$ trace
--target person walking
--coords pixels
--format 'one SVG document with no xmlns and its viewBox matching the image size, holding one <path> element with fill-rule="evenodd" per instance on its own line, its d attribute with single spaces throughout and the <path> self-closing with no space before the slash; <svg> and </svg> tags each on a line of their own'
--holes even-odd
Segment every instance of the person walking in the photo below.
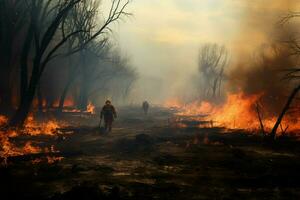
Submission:
<svg viewBox="0 0 300 200">
<path fill-rule="evenodd" d="M 114 106 L 112 105 L 110 100 L 107 100 L 101 111 L 100 117 L 101 121 L 104 117 L 105 131 L 111 132 L 112 128 L 112 124 L 115 118 L 117 118 L 117 114 Z"/>
</svg>

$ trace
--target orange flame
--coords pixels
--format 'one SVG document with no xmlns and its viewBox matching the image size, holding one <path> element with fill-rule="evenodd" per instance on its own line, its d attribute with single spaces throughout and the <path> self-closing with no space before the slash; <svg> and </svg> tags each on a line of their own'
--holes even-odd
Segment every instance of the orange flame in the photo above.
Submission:
<svg viewBox="0 0 300 200">
<path fill-rule="evenodd" d="M 42 152 L 42 149 L 36 146 L 33 146 L 31 142 L 27 142 L 24 146 L 25 147 L 18 147 L 9 141 L 9 138 L 5 135 L 3 135 L 3 132 L 0 132 L 0 133 L 2 136 L 0 138 L 1 147 L 2 147 L 0 150 L 0 157 L 3 158 L 3 162 L 6 166 L 7 162 L 7 159 L 10 157 L 15 156 L 19 156 L 29 154 L 36 154 Z"/>
<path fill-rule="evenodd" d="M 248 129 L 257 128 L 259 124 L 257 116 L 255 112 L 254 107 L 255 104 L 259 98 L 259 95 L 247 96 L 247 98 L 244 94 L 241 93 L 237 94 L 232 94 L 227 97 L 227 100 L 225 104 L 219 108 L 215 109 L 211 115 L 211 118 L 215 121 L 220 125 L 226 126 L 228 128 L 235 128 Z"/>
<path fill-rule="evenodd" d="M 41 134 L 48 135 L 54 135 L 56 134 L 56 130 L 60 127 L 57 121 L 53 120 L 49 120 L 51 121 L 37 123 L 32 115 L 30 115 L 27 119 L 25 123 L 24 130 L 27 134 L 32 135 L 43 135 Z"/>
<path fill-rule="evenodd" d="M 90 114 L 95 114 L 95 107 L 90 101 L 87 107 L 87 112 L 92 113 Z"/>
<path fill-rule="evenodd" d="M 63 106 L 64 107 L 73 107 L 75 104 L 74 100 L 71 98 L 69 98 L 65 100 Z M 56 100 L 53 104 L 54 107 L 58 107 L 59 105 L 59 100 Z"/>
<path fill-rule="evenodd" d="M 28 141 L 30 142 L 27 142 L 23 148 L 22 153 L 23 154 L 36 154 L 41 152 L 43 150 L 40 148 L 32 145 L 32 142 Z"/>
<path fill-rule="evenodd" d="M 64 159 L 65 158 L 60 156 L 58 157 L 53 157 L 47 156 L 47 162 L 50 164 L 52 164 L 60 161 Z"/>
<path fill-rule="evenodd" d="M 262 95 L 245 95 L 241 92 L 236 94 L 229 94 L 224 104 L 220 105 L 215 105 L 211 103 L 203 101 L 204 102 L 195 102 L 187 104 L 183 104 L 179 101 L 172 100 L 167 102 L 164 106 L 171 108 L 175 107 L 179 110 L 177 114 L 179 116 L 189 116 L 194 118 L 199 116 L 197 120 L 203 120 L 203 114 L 204 115 L 209 115 L 204 119 L 213 121 L 215 125 L 222 126 L 232 129 L 244 129 L 254 131 L 260 129 L 260 124 L 258 119 L 258 115 L 255 108 L 257 102 Z M 288 116 L 285 116 L 281 124 L 285 125 L 285 128 L 288 124 L 288 131 L 293 132 L 300 131 L 300 115 L 292 118 Z M 264 126 L 265 130 L 268 131 L 272 129 L 277 119 L 277 116 L 270 116 L 262 119 Z"/>
<path fill-rule="evenodd" d="M 8 120 L 8 118 L 6 116 L 0 115 L 0 126 L 3 126 L 7 124 Z"/>
<path fill-rule="evenodd" d="M 35 154 L 43 152 L 47 153 L 52 152 L 59 152 L 52 146 L 49 148 L 45 148 L 43 149 L 37 146 L 33 145 L 31 141 L 29 141 L 23 146 L 16 145 L 9 139 L 23 134 L 27 134 L 32 136 L 41 135 L 46 135 L 53 136 L 57 134 L 57 130 L 60 126 L 57 121 L 53 120 L 46 122 L 39 122 L 35 121 L 33 115 L 31 114 L 26 121 L 23 129 L 15 130 L 0 130 L 0 158 L 2 158 L 4 164 L 7 164 L 7 158 L 14 156 L 19 156 L 29 154 Z M 4 116 L 0 116 L 0 126 L 7 124 L 8 118 Z M 49 158 L 47 162 L 52 163 L 60 160 L 53 157 L 52 162 Z"/>
</svg>

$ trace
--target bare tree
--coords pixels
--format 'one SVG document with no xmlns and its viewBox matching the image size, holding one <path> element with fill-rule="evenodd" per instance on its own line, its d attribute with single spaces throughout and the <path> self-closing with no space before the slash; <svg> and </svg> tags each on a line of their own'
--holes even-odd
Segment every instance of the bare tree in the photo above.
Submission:
<svg viewBox="0 0 300 200">
<path fill-rule="evenodd" d="M 281 123 L 282 120 L 285 115 L 290 108 L 291 105 L 294 99 L 300 90 L 300 84 L 296 87 L 295 87 L 288 98 L 288 99 L 280 114 L 279 115 L 277 120 L 272 130 L 270 135 L 273 140 L 275 139 L 277 131 L 278 128 Z"/>
<path fill-rule="evenodd" d="M 86 71 L 87 65 L 83 62 L 85 62 L 85 52 L 93 45 L 85 45 L 89 39 L 93 36 L 92 32 L 88 33 L 88 34 L 84 33 L 80 33 L 71 38 L 68 42 L 67 47 L 67 52 L 66 57 L 67 55 L 69 61 L 68 68 L 68 72 L 69 70 L 67 81 L 59 101 L 59 105 L 58 110 L 62 112 L 63 105 L 69 89 L 76 79 L 84 73 L 78 73 L 81 72 Z M 99 6 L 99 1 L 91 0 L 93 1 L 88 1 L 84 0 L 81 4 L 76 6 L 71 12 L 69 16 L 65 19 L 61 28 L 62 33 L 64 36 L 66 31 L 72 32 L 77 29 L 91 30 L 94 28 L 97 18 L 97 13 Z M 74 56 L 74 51 L 78 51 L 80 59 L 75 62 L 77 63 L 72 64 L 72 53 Z M 102 48 L 107 40 L 107 38 L 105 38 L 98 42 L 92 42 L 94 43 L 98 43 Z M 84 81 L 82 85 L 85 85 Z"/>
<path fill-rule="evenodd" d="M 282 110 L 279 115 L 273 128 L 272 129 L 270 136 L 273 141 L 276 137 L 277 130 L 280 125 L 282 120 L 288 111 L 289 111 L 294 100 L 297 96 L 299 91 L 300 91 L 300 67 L 296 67 L 292 69 L 288 69 L 286 74 L 285 75 L 284 79 L 285 79 L 289 81 L 295 81 L 295 86 L 291 93 L 290 94 Z M 297 37 L 293 36 L 294 37 L 290 37 L 288 41 L 286 41 L 291 50 L 291 56 L 300 56 L 300 45 L 297 39 Z M 300 12 L 291 12 L 284 16 L 280 22 L 281 26 L 287 23 L 292 19 L 300 17 Z"/>
<path fill-rule="evenodd" d="M 124 100 L 129 94 L 133 84 L 136 80 L 137 74 L 131 66 L 129 62 L 129 58 L 122 56 L 120 52 L 111 50 L 109 53 L 109 59 L 104 60 L 100 59 L 98 65 L 95 66 L 102 66 L 100 67 L 96 67 L 92 68 L 92 73 L 90 73 L 90 82 L 88 90 L 88 98 L 95 97 L 101 96 L 102 91 L 104 90 L 114 96 L 119 96 L 115 99 Z"/>
<path fill-rule="evenodd" d="M 203 81 L 203 95 L 207 98 L 216 98 L 218 92 L 220 96 L 221 91 L 222 83 L 224 76 L 224 70 L 228 63 L 228 51 L 225 46 L 221 46 L 217 44 L 209 44 L 202 45 L 199 51 L 198 60 L 198 68 L 201 75 L 201 77 Z"/>
<path fill-rule="evenodd" d="M 99 58 L 103 59 L 108 55 L 107 49 L 109 49 L 108 38 L 104 37 L 97 41 L 91 42 L 96 35 L 91 32 L 87 34 L 83 33 L 76 35 L 75 42 L 72 42 L 71 46 L 75 44 L 80 47 L 74 51 L 78 51 L 80 59 L 79 65 L 75 65 L 69 70 L 73 73 L 70 75 L 59 102 L 59 110 L 62 110 L 63 105 L 69 88 L 76 79 L 79 79 L 81 83 L 79 90 L 78 108 L 82 110 L 86 110 L 88 102 L 89 94 L 89 89 L 94 81 L 100 77 L 98 76 L 104 76 L 104 78 L 109 76 L 106 70 L 105 74 L 99 73 L 96 79 L 93 75 L 93 72 L 97 72 L 97 68 L 101 67 L 101 63 L 97 66 L 91 62 L 99 59 Z M 94 1 L 85 1 L 80 5 L 75 7 L 73 11 L 65 24 L 69 24 L 69 29 L 77 29 L 80 27 L 85 27 L 84 30 L 92 30 L 97 20 L 98 1 L 92 0 Z M 113 1 L 109 16 L 107 20 L 104 24 L 108 24 L 114 21 L 122 15 L 131 15 L 123 11 L 123 7 L 119 12 L 116 12 L 116 8 L 121 5 L 119 5 L 121 1 Z M 102 33 L 99 32 L 99 36 L 106 32 L 104 29 Z M 107 27 L 107 31 L 110 32 L 113 30 Z M 71 52 L 72 52 L 74 48 L 70 48 Z M 77 76 L 76 72 L 80 72 Z M 126 6 L 126 2 L 124 5 Z M 84 45 L 88 43 L 88 45 Z"/>
<path fill-rule="evenodd" d="M 24 96 L 15 114 L 11 119 L 9 124 L 12 126 L 22 125 L 26 119 L 36 92 L 36 90 L 42 75 L 49 62 L 55 58 L 61 55 L 61 49 L 67 42 L 69 40 L 74 37 L 84 33 L 87 39 L 84 42 L 77 45 L 68 53 L 71 54 L 79 51 L 86 47 L 89 43 L 110 30 L 109 25 L 124 16 L 129 14 L 124 11 L 129 2 L 129 1 L 115 0 L 112 1 L 109 14 L 103 24 L 98 27 L 95 23 L 92 29 L 85 30 L 80 27 L 80 29 L 70 30 L 66 30 L 63 28 L 65 20 L 73 9 L 78 5 L 88 0 L 45 0 L 43 1 L 31 0 L 30 5 L 32 10 L 32 14 L 30 20 L 33 24 L 33 38 L 34 52 L 31 76 Z M 60 30 L 63 29 L 63 34 L 60 34 L 58 30 Z"/>
</svg>

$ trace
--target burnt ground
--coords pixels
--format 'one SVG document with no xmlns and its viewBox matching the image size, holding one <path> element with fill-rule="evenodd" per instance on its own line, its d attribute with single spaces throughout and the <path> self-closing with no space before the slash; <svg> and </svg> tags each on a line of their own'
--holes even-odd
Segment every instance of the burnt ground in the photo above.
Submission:
<svg viewBox="0 0 300 200">
<path fill-rule="evenodd" d="M 184 128 L 177 127 L 169 121 L 172 116 L 172 112 L 156 108 L 151 110 L 149 116 L 143 116 L 139 108 L 125 108 L 120 110 L 119 117 L 111 134 L 101 134 L 96 128 L 98 118 L 94 116 L 83 115 L 73 116 L 66 114 L 60 118 L 70 121 L 72 125 L 61 130 L 62 136 L 56 137 L 41 136 L 37 137 L 21 137 L 13 139 L 20 143 L 30 140 L 41 146 L 53 144 L 59 152 L 54 152 L 52 156 L 64 156 L 63 160 L 52 163 L 44 161 L 35 163 L 33 160 L 45 158 L 45 154 L 34 154 L 9 158 L 7 166 L 2 166 L 0 170 L 1 199 L 46 199 L 53 200 L 76 199 L 290 199 L 300 199 L 300 142 L 296 138 L 288 137 L 279 138 L 273 143 L 264 143 L 261 136 L 251 134 L 241 130 L 227 130 L 220 128 L 198 128 L 191 126 Z"/>
</svg>

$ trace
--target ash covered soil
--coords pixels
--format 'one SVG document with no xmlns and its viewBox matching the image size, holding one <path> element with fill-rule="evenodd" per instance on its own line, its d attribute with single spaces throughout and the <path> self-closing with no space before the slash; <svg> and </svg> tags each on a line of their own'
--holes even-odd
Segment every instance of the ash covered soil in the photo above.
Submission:
<svg viewBox="0 0 300 200">
<path fill-rule="evenodd" d="M 64 114 L 59 116 L 62 120 L 69 121 L 71 125 L 62 129 L 62 135 L 58 137 L 27 137 L 19 138 L 15 140 L 32 140 L 42 146 L 53 144 L 58 151 L 54 155 L 64 159 L 51 162 L 41 161 L 48 155 L 40 154 L 33 154 L 8 158 L 8 165 L 0 167 L 1 199 L 46 199 L 53 200 L 76 199 L 300 199 L 300 141 L 296 138 L 289 136 L 281 137 L 272 143 L 265 143 L 260 135 L 256 135 L 240 130 L 227 130 L 223 128 L 198 128 L 191 125 L 185 127 L 179 126 L 171 120 L 174 116 L 173 111 L 160 108 L 152 108 L 148 116 L 144 116 L 140 108 L 127 108 L 119 109 L 119 117 L 115 122 L 113 132 L 109 134 L 101 134 L 96 127 L 98 123 L 99 116 Z M 41 162 L 33 162 L 38 158 Z"/>
</svg>

